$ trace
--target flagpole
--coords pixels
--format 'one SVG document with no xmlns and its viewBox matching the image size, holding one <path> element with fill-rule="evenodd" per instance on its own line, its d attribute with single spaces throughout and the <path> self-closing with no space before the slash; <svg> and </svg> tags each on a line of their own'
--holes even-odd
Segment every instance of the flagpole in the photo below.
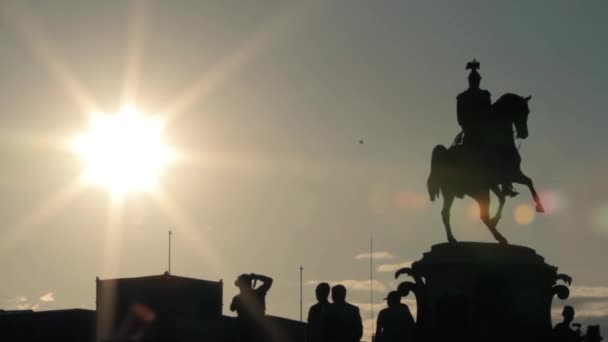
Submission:
<svg viewBox="0 0 608 342">
<path fill-rule="evenodd" d="M 300 266 L 299 271 L 300 269 L 300 322 L 304 321 L 303 320 L 303 278 L 303 266 Z"/>
<path fill-rule="evenodd" d="M 168 232 L 168 268 L 167 273 L 170 274 L 171 274 L 171 237 L 173 233 L 170 229 Z"/>
<path fill-rule="evenodd" d="M 374 319 L 373 298 L 373 235 L 374 234 L 370 233 L 370 262 L 369 266 L 370 266 L 369 272 L 370 278 L 370 307 L 372 326 L 372 337 L 374 333 Z"/>
</svg>

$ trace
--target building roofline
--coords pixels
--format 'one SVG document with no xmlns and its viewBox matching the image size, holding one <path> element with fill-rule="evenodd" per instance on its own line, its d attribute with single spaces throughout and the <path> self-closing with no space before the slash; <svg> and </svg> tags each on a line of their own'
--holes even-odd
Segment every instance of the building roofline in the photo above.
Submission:
<svg viewBox="0 0 608 342">
<path fill-rule="evenodd" d="M 201 282 L 218 283 L 223 283 L 222 279 L 217 281 L 187 277 L 164 273 L 165 274 L 156 275 L 142 276 L 132 277 L 112 278 L 102 279 L 98 277 L 95 279 L 98 281 L 112 281 L 135 280 L 144 280 L 148 279 L 150 280 L 155 279 L 168 278 L 172 278 L 184 280 Z"/>
<path fill-rule="evenodd" d="M 14 315 L 37 314 L 57 313 L 70 312 L 88 312 L 95 313 L 96 311 L 92 309 L 76 308 L 70 308 L 66 309 L 62 309 L 44 310 L 36 311 L 28 309 L 26 310 L 4 310 L 0 309 L 0 315 Z"/>
</svg>

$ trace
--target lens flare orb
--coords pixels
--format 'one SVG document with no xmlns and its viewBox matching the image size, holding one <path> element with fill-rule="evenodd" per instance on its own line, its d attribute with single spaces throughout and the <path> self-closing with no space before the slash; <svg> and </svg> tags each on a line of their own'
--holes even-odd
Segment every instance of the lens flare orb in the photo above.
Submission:
<svg viewBox="0 0 608 342">
<path fill-rule="evenodd" d="M 556 190 L 544 190 L 539 192 L 539 196 L 543 204 L 546 214 L 551 215 L 562 213 L 568 206 L 567 197 L 564 192 Z"/>
<path fill-rule="evenodd" d="M 520 225 L 529 225 L 534 221 L 535 217 L 535 211 L 534 207 L 528 204 L 518 204 L 515 208 L 513 213 L 515 222 Z"/>
<path fill-rule="evenodd" d="M 608 203 L 600 203 L 596 206 L 590 210 L 589 215 L 590 223 L 593 228 L 598 232 L 604 233 L 604 234 L 608 233 Z"/>
</svg>

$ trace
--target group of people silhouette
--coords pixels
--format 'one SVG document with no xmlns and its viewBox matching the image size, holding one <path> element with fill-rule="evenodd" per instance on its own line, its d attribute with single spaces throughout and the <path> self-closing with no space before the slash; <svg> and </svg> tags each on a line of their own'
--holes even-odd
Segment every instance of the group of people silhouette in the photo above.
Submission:
<svg viewBox="0 0 608 342">
<path fill-rule="evenodd" d="M 306 342 L 359 342 L 363 335 L 363 325 L 359 308 L 346 301 L 347 290 L 344 285 L 338 284 L 331 287 L 326 281 L 317 285 L 315 292 L 317 303 L 310 307 L 307 318 L 306 337 Z M 259 342 L 272 340 L 271 336 L 272 328 L 268 324 L 265 318 L 266 305 L 265 301 L 266 295 L 272 286 L 273 280 L 267 276 L 252 273 L 238 275 L 234 285 L 239 288 L 239 292 L 233 299 L 230 305 L 230 310 L 237 313 L 237 321 L 240 341 L 250 341 Z M 380 311 L 377 319 L 376 342 L 410 341 L 414 340 L 415 322 L 408 305 L 401 303 L 401 295 L 396 291 L 390 291 L 386 297 L 387 307 Z M 262 283 L 256 287 L 257 282 Z M 329 298 L 331 293 L 331 303 Z"/>
<path fill-rule="evenodd" d="M 359 308 L 345 301 L 347 292 L 346 287 L 340 284 L 330 287 L 328 283 L 323 282 L 318 284 L 315 290 L 315 294 L 318 302 L 310 307 L 307 321 L 308 321 L 306 338 L 307 342 L 359 342 L 363 334 L 363 326 Z M 332 303 L 328 300 L 331 291 Z"/>
<path fill-rule="evenodd" d="M 363 335 L 363 325 L 359 308 L 346 301 L 347 290 L 344 285 L 338 284 L 331 287 L 326 281 L 317 285 L 315 292 L 317 303 L 311 306 L 308 313 L 306 332 L 306 342 L 359 342 Z M 275 340 L 271 337 L 272 331 L 265 318 L 266 312 L 266 296 L 272 285 L 273 279 L 267 276 L 253 273 L 239 275 L 234 284 L 239 288 L 239 292 L 233 299 L 230 305 L 230 310 L 237 313 L 237 321 L 240 341 L 262 342 Z M 377 318 L 375 334 L 375 342 L 401 342 L 412 341 L 416 340 L 416 323 L 407 305 L 401 302 L 402 295 L 397 291 L 390 291 L 385 299 L 388 306 L 380 311 Z M 556 324 L 553 330 L 554 342 L 599 342 L 603 340 L 598 325 L 588 325 L 585 335 L 581 334 L 581 325 L 574 322 L 575 312 L 572 306 L 565 306 L 562 313 L 563 321 Z"/>
<path fill-rule="evenodd" d="M 310 307 L 308 315 L 306 342 L 359 342 L 363 334 L 363 327 L 359 307 L 346 302 L 346 288 L 339 284 L 332 287 L 324 282 L 317 285 L 315 292 L 318 302 Z M 400 342 L 413 341 L 415 334 L 415 321 L 407 305 L 401 302 L 401 295 L 396 291 L 391 291 L 385 299 L 389 307 L 382 309 L 378 315 L 375 336 L 375 342 Z M 332 302 L 329 302 L 330 290 Z"/>
</svg>

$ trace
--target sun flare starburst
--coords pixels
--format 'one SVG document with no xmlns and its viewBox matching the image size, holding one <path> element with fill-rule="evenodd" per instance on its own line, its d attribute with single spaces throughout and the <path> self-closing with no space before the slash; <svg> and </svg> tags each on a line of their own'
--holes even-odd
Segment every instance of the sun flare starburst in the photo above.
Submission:
<svg viewBox="0 0 608 342">
<path fill-rule="evenodd" d="M 88 131 L 74 139 L 72 143 L 72 149 L 80 156 L 84 163 L 83 177 L 86 182 L 102 186 L 115 194 L 123 194 L 129 192 L 150 192 L 155 190 L 160 176 L 165 166 L 172 161 L 174 154 L 163 139 L 163 126 L 160 121 L 142 114 L 133 107 L 125 107 L 114 115 L 94 114 L 91 118 Z"/>
</svg>

